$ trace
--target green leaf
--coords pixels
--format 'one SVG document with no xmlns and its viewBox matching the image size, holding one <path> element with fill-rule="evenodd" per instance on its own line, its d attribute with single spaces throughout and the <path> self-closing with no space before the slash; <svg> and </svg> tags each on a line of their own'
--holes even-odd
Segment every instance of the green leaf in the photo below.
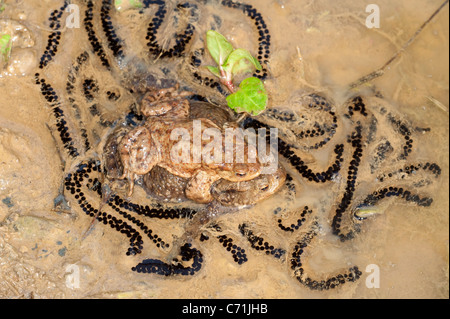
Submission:
<svg viewBox="0 0 450 319">
<path fill-rule="evenodd" d="M 261 70 L 262 68 L 258 60 L 251 55 L 248 50 L 240 49 L 236 49 L 229 55 L 224 65 L 223 64 L 223 68 L 227 73 L 231 73 L 234 75 L 247 72 L 252 72 L 254 68 Z"/>
<path fill-rule="evenodd" d="M 12 44 L 11 37 L 9 34 L 5 34 L 0 36 L 0 53 L 2 61 L 7 62 L 9 59 L 11 51 Z"/>
<path fill-rule="evenodd" d="M 143 7 L 143 5 L 142 0 L 115 0 L 114 3 L 115 7 L 117 11 L 124 11 L 128 9 L 144 8 Z"/>
<path fill-rule="evenodd" d="M 209 30 L 206 35 L 207 48 L 212 57 L 219 66 L 223 65 L 227 58 L 233 51 L 233 47 L 224 36 L 217 32 L 212 30 Z"/>
<path fill-rule="evenodd" d="M 235 93 L 232 94 L 227 97 L 228 106 L 232 109 L 239 113 L 244 112 L 250 113 L 254 115 L 257 115 L 264 111 L 267 105 L 268 97 L 265 89 L 263 84 L 260 79 L 253 77 L 243 80 L 239 86 L 240 89 Z"/>
<path fill-rule="evenodd" d="M 235 76 L 239 74 L 247 73 L 251 73 L 255 69 L 253 64 L 247 59 L 241 59 L 234 65 L 231 71 L 233 76 Z"/>
<path fill-rule="evenodd" d="M 206 66 L 206 67 L 209 71 L 215 75 L 220 78 L 221 76 L 220 70 L 216 67 L 210 66 Z"/>
</svg>

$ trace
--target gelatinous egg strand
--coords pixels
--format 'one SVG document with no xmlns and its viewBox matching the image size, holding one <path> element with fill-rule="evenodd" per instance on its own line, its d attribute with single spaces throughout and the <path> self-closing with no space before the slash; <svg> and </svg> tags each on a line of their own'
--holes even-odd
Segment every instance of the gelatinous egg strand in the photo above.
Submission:
<svg viewBox="0 0 450 319">
<path fill-rule="evenodd" d="M 63 110 L 61 106 L 61 102 L 55 91 L 51 85 L 46 83 L 45 79 L 41 79 L 39 73 L 35 73 L 35 81 L 37 85 L 40 85 L 41 89 L 41 93 L 47 101 L 49 105 L 50 109 L 52 109 L 54 117 L 56 118 L 56 127 L 59 133 L 59 135 L 64 147 L 68 152 L 70 156 L 74 158 L 78 157 L 79 153 L 75 146 L 71 136 L 70 137 L 69 129 L 65 115 Z"/>
<path fill-rule="evenodd" d="M 53 58 L 57 52 L 60 39 L 61 39 L 61 18 L 70 1 L 65 0 L 63 6 L 58 10 L 54 10 L 51 14 L 49 19 L 50 23 L 49 27 L 53 30 L 48 37 L 48 43 L 44 52 L 40 59 L 39 68 L 42 69 L 48 65 L 48 64 Z"/>
<path fill-rule="evenodd" d="M 324 183 L 331 180 L 335 174 L 336 174 L 340 171 L 343 160 L 344 144 L 336 144 L 334 151 L 336 157 L 333 164 L 324 171 L 322 172 L 313 172 L 300 157 L 296 155 L 289 145 L 289 144 L 280 138 L 278 138 L 278 150 L 281 155 L 288 160 L 291 165 L 297 170 L 299 174 L 310 181 L 313 181 L 317 183 Z M 255 119 L 247 116 L 243 123 L 244 128 L 251 128 L 256 129 L 266 128 L 266 138 L 269 143 L 270 141 L 270 126 Z"/>
<path fill-rule="evenodd" d="M 429 171 L 434 174 L 436 178 L 440 176 L 441 174 L 441 168 L 435 163 L 430 163 L 428 162 L 424 164 L 420 163 L 414 165 L 410 164 L 409 164 L 405 166 L 404 167 L 392 172 L 380 175 L 376 178 L 381 182 L 382 182 L 394 176 L 398 176 L 402 178 L 406 175 L 410 175 L 421 170 L 425 171 Z"/>
<path fill-rule="evenodd" d="M 278 219 L 278 225 L 281 230 L 288 232 L 293 232 L 301 227 L 306 220 L 307 215 L 308 213 L 308 215 L 312 213 L 312 209 L 311 211 L 308 207 L 309 206 L 305 206 L 303 210 L 300 214 L 301 219 L 300 217 L 297 221 L 296 224 L 292 224 L 289 226 L 285 226 L 283 225 L 283 221 L 282 219 Z"/>
<path fill-rule="evenodd" d="M 88 37 L 90 43 L 94 52 L 99 58 L 103 66 L 110 69 L 111 65 L 109 61 L 101 43 L 98 38 L 94 29 L 93 21 L 94 15 L 93 11 L 94 7 L 94 4 L 92 0 L 87 0 L 87 8 L 85 12 L 84 24 Z"/>
<path fill-rule="evenodd" d="M 234 240 L 228 235 L 219 235 L 215 236 L 226 250 L 227 252 L 231 253 L 234 261 L 235 262 L 240 265 L 248 261 L 248 259 L 244 249 L 234 244 Z M 215 224 L 208 227 L 211 228 L 216 232 L 222 232 L 221 226 Z M 200 241 L 203 242 L 209 240 L 209 236 L 202 233 L 200 237 Z"/>
<path fill-rule="evenodd" d="M 304 285 L 313 290 L 327 290 L 335 288 L 347 282 L 353 282 L 357 280 L 361 277 L 362 273 L 357 266 L 350 267 L 347 273 L 339 274 L 332 276 L 325 280 L 318 280 L 310 278 L 309 272 L 305 271 L 305 266 L 302 260 L 302 256 L 305 252 L 308 245 L 310 245 L 313 240 L 316 236 L 320 227 L 317 221 L 314 221 L 310 231 L 296 244 L 291 255 L 290 263 L 296 279 Z"/>
<path fill-rule="evenodd" d="M 113 25 L 110 14 L 111 8 L 113 5 L 113 0 L 103 0 L 102 2 L 101 11 L 100 15 L 101 19 L 102 28 L 106 37 L 109 49 L 112 51 L 115 58 L 120 59 L 124 57 L 123 49 L 122 44 L 123 41 L 117 36 L 116 31 Z"/>
<path fill-rule="evenodd" d="M 148 259 L 143 261 L 134 267 L 132 267 L 132 271 L 140 273 L 152 273 L 165 276 L 180 275 L 187 276 L 191 276 L 196 274 L 202 267 L 203 260 L 203 256 L 201 252 L 195 248 L 190 248 L 193 246 L 187 243 L 181 247 L 180 251 L 180 255 L 182 262 L 192 262 L 191 266 L 185 266 L 175 258 L 171 264 L 170 264 L 154 259 Z"/>
<path fill-rule="evenodd" d="M 173 35 L 175 39 L 175 44 L 172 48 L 166 49 L 162 48 L 157 41 L 157 34 L 164 20 L 167 10 L 164 1 L 151 1 L 151 4 L 158 4 L 159 6 L 155 16 L 149 24 L 147 31 L 146 40 L 148 40 L 147 47 L 148 45 L 150 53 L 156 57 L 165 58 L 180 57 L 185 52 L 186 47 L 193 37 L 193 35 L 195 28 L 193 23 L 198 20 L 198 5 L 185 2 L 187 3 L 178 4 L 175 10 L 176 12 L 185 9 L 190 10 L 190 18 L 183 33 Z M 150 1 L 144 3 L 144 7 L 149 5 Z"/>
<path fill-rule="evenodd" d="M 276 248 L 261 237 L 255 235 L 253 231 L 249 229 L 248 225 L 244 224 L 239 225 L 239 229 L 241 233 L 250 243 L 252 248 L 258 251 L 264 251 L 266 255 L 270 255 L 280 260 L 285 255 L 286 251 L 281 248 Z"/>
</svg>

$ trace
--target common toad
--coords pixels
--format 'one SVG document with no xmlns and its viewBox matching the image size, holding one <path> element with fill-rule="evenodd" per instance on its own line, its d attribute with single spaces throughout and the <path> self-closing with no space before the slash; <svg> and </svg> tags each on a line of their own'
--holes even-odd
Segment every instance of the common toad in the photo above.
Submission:
<svg viewBox="0 0 450 319">
<path fill-rule="evenodd" d="M 220 179 L 236 182 L 250 181 L 260 175 L 262 167 L 256 156 L 251 157 L 250 154 L 256 154 L 256 148 L 243 141 L 232 142 L 232 154 L 236 154 L 239 148 L 243 150 L 242 162 L 223 160 L 223 154 L 230 151 L 224 137 L 224 129 L 208 119 L 200 118 L 194 121 L 187 117 L 189 104 L 184 97 L 189 94 L 185 92 L 178 92 L 176 88 L 152 91 L 145 96 L 141 108 L 141 112 L 146 118 L 144 123 L 125 134 L 119 143 L 118 150 L 123 168 L 123 175 L 118 179 L 127 179 L 129 183 L 129 197 L 133 192 L 134 183 L 138 176 L 147 174 L 156 166 L 164 168 L 169 172 L 177 176 L 189 179 L 185 189 L 186 197 L 198 203 L 210 203 L 213 199 L 210 190 L 212 185 Z M 209 147 L 211 142 L 204 139 L 205 135 L 219 140 L 219 155 L 215 152 L 201 152 Z M 211 132 L 219 132 L 220 136 L 214 135 L 210 136 Z M 181 136 L 181 141 L 176 139 Z"/>
<path fill-rule="evenodd" d="M 250 206 L 267 198 L 278 191 L 284 185 L 286 178 L 286 172 L 280 164 L 274 174 L 262 174 L 251 180 L 243 182 L 233 182 L 222 179 L 213 184 L 211 188 L 211 194 L 215 201 L 223 206 L 234 207 Z M 170 202 L 179 202 L 187 200 L 185 189 L 189 179 L 172 174 L 164 168 L 156 165 L 150 172 L 144 175 L 138 182 L 149 195 L 155 197 L 159 200 Z M 129 127 L 117 127 L 110 135 L 104 147 L 104 158 L 105 168 L 108 178 L 113 179 L 117 179 L 123 174 L 123 170 L 119 154 L 117 150 L 119 142 L 126 133 L 132 129 Z M 190 102 L 189 117 L 190 119 L 206 118 L 212 121 L 218 126 L 222 126 L 235 120 L 232 113 L 225 108 L 205 102 L 194 101 Z"/>
</svg>

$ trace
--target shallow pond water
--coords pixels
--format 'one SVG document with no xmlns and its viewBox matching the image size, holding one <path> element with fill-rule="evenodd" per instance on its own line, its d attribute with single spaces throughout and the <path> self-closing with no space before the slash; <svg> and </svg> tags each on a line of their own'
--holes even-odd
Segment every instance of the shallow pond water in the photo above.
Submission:
<svg viewBox="0 0 450 319">
<path fill-rule="evenodd" d="M 239 266 L 216 238 L 192 243 L 203 253 L 202 269 L 193 276 L 163 276 L 132 272 L 131 268 L 144 259 L 164 257 L 164 252 L 148 242 L 137 256 L 126 256 L 129 243 L 125 236 L 100 223 L 83 239 L 92 219 L 77 206 L 75 199 L 66 191 L 67 206 L 60 195 L 64 188 L 64 176 L 80 162 L 68 156 L 56 127 L 53 112 L 35 79 L 36 73 L 55 89 L 72 128 L 81 123 L 93 146 L 88 152 L 79 155 L 83 158 L 98 158 L 103 140 L 109 129 L 107 123 L 124 116 L 137 97 L 123 87 L 121 81 L 139 83 L 139 70 L 153 70 L 159 76 L 177 79 L 184 85 L 217 102 L 223 97 L 215 90 L 198 84 L 191 75 L 190 56 L 165 60 L 149 56 L 145 38 L 147 26 L 158 8 L 152 5 L 142 13 L 134 10 L 112 14 L 118 37 L 127 41 L 123 48 L 125 58 L 117 65 L 101 32 L 100 9 L 102 1 L 93 1 L 93 26 L 113 67 L 111 71 L 104 68 L 98 54 L 94 53 L 85 29 L 87 7 L 84 1 L 72 1 L 79 5 L 81 18 L 80 28 L 62 27 L 46 49 L 53 27 L 49 18 L 65 1 L 25 1 L 8 1 L 0 19 L 13 19 L 28 29 L 34 41 L 13 47 L 11 57 L 27 67 L 13 69 L 20 75 L 3 70 L 0 81 L 0 297 L 7 298 L 448 298 L 449 171 L 448 74 L 449 39 L 448 4 L 380 78 L 351 91 L 347 85 L 380 67 L 393 56 L 440 5 L 440 1 L 377 1 L 380 11 L 380 28 L 368 29 L 365 24 L 369 1 L 246 0 L 262 14 L 271 38 L 265 83 L 270 96 L 269 107 L 295 111 L 300 97 L 313 92 L 320 92 L 333 102 L 340 125 L 330 143 L 320 150 L 304 152 L 309 164 L 318 170 L 329 167 L 335 143 L 344 143 L 351 130 L 346 122 L 343 104 L 353 93 L 367 96 L 367 111 L 379 114 L 381 107 L 414 127 L 431 128 L 414 134 L 413 151 L 404 162 L 382 162 L 376 174 L 399 168 L 401 164 L 438 163 L 442 173 L 436 178 L 417 173 L 419 179 L 401 181 L 406 188 L 434 199 L 431 207 L 418 207 L 396 199 L 380 203 L 383 212 L 370 217 L 362 224 L 360 233 L 352 240 L 341 242 L 331 229 L 333 214 L 345 187 L 346 167 L 333 181 L 319 185 L 306 181 L 282 160 L 296 182 L 297 194 L 287 203 L 283 192 L 253 208 L 221 216 L 217 221 L 226 235 L 246 251 L 249 261 Z M 284 232 L 277 226 L 280 216 L 286 219 L 286 225 L 296 220 L 295 211 L 308 205 L 323 227 L 304 255 L 306 268 L 312 277 L 324 278 L 357 264 L 362 274 L 359 280 L 325 291 L 311 290 L 296 279 L 290 267 L 290 255 L 296 243 L 310 230 L 312 218 L 297 232 Z M 254 23 L 241 12 L 221 6 L 217 1 L 192 1 L 198 5 L 199 18 L 193 22 L 195 29 L 188 52 L 203 48 L 204 34 L 209 28 L 216 27 L 237 47 L 245 47 L 257 56 L 258 44 Z M 355 196 L 361 200 L 377 188 L 377 182 L 370 170 L 372 145 L 365 145 L 367 151 L 362 159 Z M 252 248 L 238 230 L 242 222 L 275 247 L 282 247 L 286 252 L 282 258 L 274 258 Z M 159 235 L 170 241 L 182 235 L 185 220 L 145 219 Z M 177 2 L 166 0 L 169 13 L 158 39 L 161 44 L 173 45 L 171 24 L 175 25 L 179 18 L 172 10 Z M 377 142 L 384 138 L 390 141 L 395 151 L 402 150 L 402 140 L 384 123 L 379 124 Z M 48 63 L 40 69 L 40 58 L 54 43 L 58 43 L 58 50 Z M 380 288 L 370 288 L 371 273 L 369 265 L 377 265 L 380 271 Z M 84 100 L 82 83 L 89 85 L 94 78 L 93 102 Z M 70 73 L 79 79 L 71 95 L 65 86 Z M 144 202 L 148 199 L 138 187 L 133 198 Z M 85 50 L 90 58 L 81 65 L 77 59 Z M 91 108 L 95 101 L 101 106 L 102 118 Z M 81 129 L 74 146 L 83 143 Z M 111 91 L 121 96 L 118 100 L 111 99 Z M 205 55 L 202 66 L 212 62 Z M 287 211 L 275 214 L 279 206 Z M 73 282 L 74 274 L 79 275 L 79 281 Z"/>
</svg>

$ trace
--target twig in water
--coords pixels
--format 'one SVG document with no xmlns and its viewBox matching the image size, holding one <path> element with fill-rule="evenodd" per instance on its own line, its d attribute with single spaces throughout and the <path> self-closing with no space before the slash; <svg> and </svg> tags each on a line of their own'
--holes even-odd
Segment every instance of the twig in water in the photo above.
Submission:
<svg viewBox="0 0 450 319">
<path fill-rule="evenodd" d="M 404 52 L 413 42 L 422 31 L 433 19 L 447 4 L 450 0 L 445 0 L 441 5 L 419 28 L 411 38 L 391 57 L 382 67 L 352 83 L 349 86 L 350 89 L 353 89 L 372 80 L 381 76 L 385 73 L 386 68 Z"/>
</svg>

